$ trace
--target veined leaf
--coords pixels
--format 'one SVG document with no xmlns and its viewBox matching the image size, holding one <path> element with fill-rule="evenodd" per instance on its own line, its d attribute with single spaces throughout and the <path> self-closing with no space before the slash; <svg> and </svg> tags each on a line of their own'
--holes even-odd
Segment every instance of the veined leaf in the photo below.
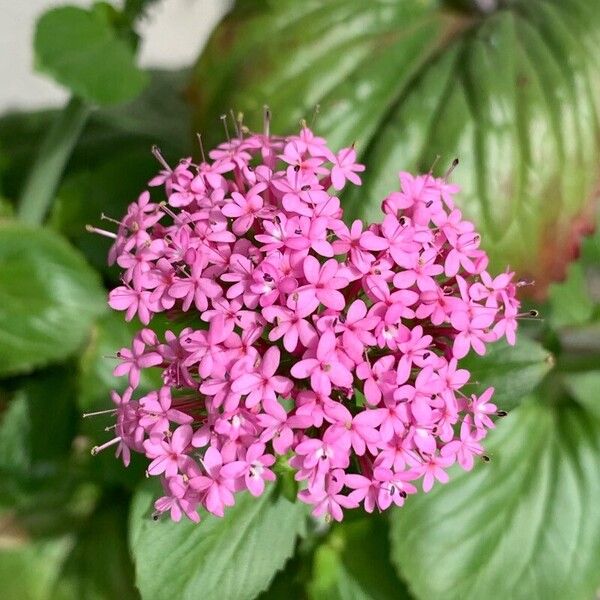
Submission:
<svg viewBox="0 0 600 600">
<path fill-rule="evenodd" d="M 380 200 L 398 187 L 398 170 L 428 171 L 439 154 L 438 170 L 442 174 L 456 155 L 462 161 L 452 178 L 463 187 L 458 206 L 477 224 L 495 269 L 509 265 L 522 276 L 534 276 L 540 295 L 548 281 L 561 275 L 577 244 L 580 226 L 597 185 L 597 166 L 600 159 L 600 9 L 586 0 L 510 0 L 489 13 L 475 11 L 476 2 L 429 0 L 308 0 L 300 5 L 292 0 L 239 3 L 216 31 L 197 64 L 194 75 L 196 126 L 212 144 L 221 140 L 217 117 L 231 107 L 244 112 L 251 127 L 259 129 L 261 108 L 266 102 L 273 110 L 273 131 L 286 133 L 297 129 L 299 118 L 310 120 L 317 103 L 320 107 L 315 129 L 335 147 L 356 142 L 360 157 L 367 166 L 362 185 L 342 196 L 347 219 L 380 220 Z"/>
<path fill-rule="evenodd" d="M 98 277 L 79 254 L 64 239 L 48 230 L 26 226 L 13 222 L 0 222 L 0 376 L 23 372 L 66 358 L 82 344 L 94 318 L 104 311 L 105 299 Z"/>
<path fill-rule="evenodd" d="M 228 509 L 224 518 L 205 515 L 201 523 L 163 521 L 155 522 L 149 517 L 154 488 L 143 488 L 134 500 L 130 521 L 130 545 L 135 560 L 138 587 L 145 600 L 161 600 L 166 597 L 174 597 L 186 600 L 201 597 L 205 600 L 232 598 L 250 600 L 267 588 L 271 580 L 292 554 L 297 536 L 304 530 L 306 507 L 299 502 L 291 503 L 282 496 L 276 496 L 272 485 L 260 498 L 254 498 L 248 494 L 239 495 L 235 507 Z"/>
<path fill-rule="evenodd" d="M 56 81 L 70 89 L 75 94 L 94 104 L 111 104 L 129 100 L 137 96 L 148 83 L 148 76 L 135 65 L 133 48 L 124 40 L 120 38 L 102 10 L 87 10 L 73 6 L 64 6 L 49 10 L 38 20 L 34 42 L 34 48 L 37 68 L 53 77 Z"/>
<path fill-rule="evenodd" d="M 489 450 L 492 462 L 478 465 L 472 473 L 456 472 L 447 485 L 436 487 L 430 494 L 413 497 L 392 516 L 392 535 L 393 559 L 417 597 L 429 600 L 457 600 L 510 598 L 516 600 L 537 598 L 547 600 L 586 600 L 593 597 L 600 584 L 598 565 L 600 558 L 600 512 L 597 508 L 600 491 L 600 423 L 574 404 L 567 402 L 549 408 L 542 399 L 524 404 L 510 414 L 490 437 Z"/>
</svg>

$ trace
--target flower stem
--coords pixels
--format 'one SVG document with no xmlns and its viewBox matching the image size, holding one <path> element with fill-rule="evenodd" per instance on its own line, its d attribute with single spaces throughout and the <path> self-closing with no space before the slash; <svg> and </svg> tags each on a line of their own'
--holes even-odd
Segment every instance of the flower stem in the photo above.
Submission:
<svg viewBox="0 0 600 600">
<path fill-rule="evenodd" d="M 43 221 L 52 201 L 68 160 L 92 109 L 87 103 L 77 97 L 73 96 L 55 120 L 41 145 L 38 156 L 27 178 L 21 194 L 17 214 L 22 221 L 33 224 L 41 224 Z"/>
</svg>

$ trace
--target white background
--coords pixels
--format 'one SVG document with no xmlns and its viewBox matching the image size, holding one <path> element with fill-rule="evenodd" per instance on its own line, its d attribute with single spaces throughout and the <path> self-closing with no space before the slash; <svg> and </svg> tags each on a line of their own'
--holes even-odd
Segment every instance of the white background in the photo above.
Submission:
<svg viewBox="0 0 600 600">
<path fill-rule="evenodd" d="M 10 109 L 27 109 L 61 105 L 67 96 L 66 92 L 47 78 L 33 72 L 32 41 L 36 18 L 50 7 L 65 4 L 75 4 L 87 7 L 92 3 L 88 0 L 0 0 L 0 113 Z M 147 18 L 140 26 L 143 42 L 140 52 L 140 62 L 142 66 L 173 67 L 188 65 L 193 61 L 207 40 L 211 31 L 232 5 L 232 0 L 163 0 L 152 6 Z"/>
</svg>

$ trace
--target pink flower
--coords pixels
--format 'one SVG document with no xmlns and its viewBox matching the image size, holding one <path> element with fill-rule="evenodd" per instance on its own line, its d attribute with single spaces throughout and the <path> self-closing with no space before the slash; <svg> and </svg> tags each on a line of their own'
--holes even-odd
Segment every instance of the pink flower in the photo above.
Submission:
<svg viewBox="0 0 600 600">
<path fill-rule="evenodd" d="M 457 461 L 463 469 L 468 471 L 472 470 L 474 463 L 474 455 L 483 455 L 483 448 L 479 442 L 482 436 L 481 431 L 472 429 L 469 415 L 467 415 L 461 426 L 460 433 L 460 440 L 453 440 L 442 447 L 441 452 L 442 456 Z"/>
<path fill-rule="evenodd" d="M 340 493 L 344 485 L 344 473 L 342 469 L 337 469 L 327 476 L 324 491 L 314 492 L 305 489 L 298 494 L 299 499 L 315 506 L 312 512 L 313 516 L 320 516 L 325 515 L 337 521 L 343 520 L 343 513 L 342 508 L 354 508 L 359 505 L 356 501 Z"/>
<path fill-rule="evenodd" d="M 200 517 L 196 509 L 198 502 L 195 492 L 190 487 L 181 474 L 176 476 L 167 478 L 163 484 L 165 489 L 166 495 L 156 500 L 154 504 L 155 510 L 159 513 L 169 511 L 171 519 L 176 522 L 180 521 L 183 513 L 192 521 L 196 523 L 200 523 Z"/>
<path fill-rule="evenodd" d="M 468 273 L 472 274 L 478 272 L 477 264 L 471 259 L 483 257 L 483 253 L 478 248 L 480 242 L 480 238 L 478 234 L 470 233 L 466 233 L 459 236 L 454 243 L 454 246 L 447 255 L 444 267 L 445 273 L 448 277 L 452 277 L 456 275 L 461 267 Z"/>
<path fill-rule="evenodd" d="M 432 342 L 432 336 L 428 335 L 423 335 L 423 330 L 422 326 L 418 325 L 410 333 L 410 338 L 398 344 L 398 350 L 402 353 L 398 364 L 397 373 L 398 381 L 403 382 L 407 380 L 411 369 L 414 364 L 419 367 L 424 367 L 430 361 L 437 356 L 429 349 Z"/>
<path fill-rule="evenodd" d="M 215 365 L 219 365 L 219 368 L 224 368 L 223 361 L 223 356 L 225 349 L 223 343 L 233 331 L 231 324 L 228 324 L 222 316 L 219 315 L 211 320 L 208 332 L 204 331 L 199 331 L 184 335 L 182 342 L 182 347 L 189 353 L 183 364 L 189 366 L 198 363 L 198 371 L 200 376 L 204 378 L 211 374 Z"/>
<path fill-rule="evenodd" d="M 361 172 L 365 170 L 365 166 L 356 162 L 356 152 L 353 146 L 348 148 L 343 149 L 331 158 L 334 165 L 331 171 L 331 181 L 336 190 L 341 190 L 345 186 L 346 180 L 350 181 L 356 185 L 361 185 L 361 179 L 356 173 Z"/>
<path fill-rule="evenodd" d="M 234 488 L 234 483 L 233 479 L 223 472 L 223 458 L 220 452 L 216 448 L 211 446 L 205 452 L 202 464 L 206 471 L 206 475 L 199 475 L 190 479 L 190 484 L 191 488 L 204 493 L 204 504 L 207 510 L 213 514 L 220 517 L 224 516 L 224 509 L 228 506 L 233 506 L 235 502 L 233 494 Z"/>
<path fill-rule="evenodd" d="M 149 305 L 150 296 L 150 292 L 133 289 L 125 286 L 121 286 L 112 290 L 109 294 L 109 298 L 108 303 L 110 307 L 116 310 L 126 310 L 126 320 L 130 322 L 137 313 L 141 322 L 145 325 L 149 324 L 151 317 L 151 313 Z"/>
<path fill-rule="evenodd" d="M 298 304 L 296 301 L 294 309 L 278 306 L 270 306 L 263 309 L 262 313 L 269 323 L 274 323 L 275 325 L 269 334 L 269 341 L 275 341 L 283 337 L 283 344 L 285 349 L 289 352 L 296 350 L 299 341 L 305 347 L 311 346 L 315 340 L 316 334 L 314 327 L 305 319 L 313 312 L 311 304 Z"/>
<path fill-rule="evenodd" d="M 263 200 L 259 193 L 265 190 L 267 186 L 263 183 L 259 183 L 254 186 L 244 195 L 237 192 L 232 192 L 232 202 L 223 206 L 222 211 L 225 216 L 231 217 L 235 218 L 233 225 L 233 232 L 237 235 L 242 235 L 248 231 L 252 226 L 257 216 L 265 216 L 269 214 L 263 207 Z"/>
<path fill-rule="evenodd" d="M 478 398 L 475 394 L 471 396 L 471 400 L 470 409 L 473 415 L 473 420 L 475 427 L 482 429 L 496 427 L 488 416 L 497 413 L 497 406 L 489 401 L 494 393 L 494 388 L 489 386 Z"/>
<path fill-rule="evenodd" d="M 169 294 L 174 298 L 183 300 L 182 307 L 184 311 L 188 311 L 193 301 L 196 308 L 200 311 L 206 311 L 208 307 L 208 300 L 219 297 L 222 293 L 221 288 L 212 279 L 202 276 L 207 264 L 207 256 L 198 256 L 191 267 L 191 274 L 189 277 L 176 280 L 169 286 Z"/>
<path fill-rule="evenodd" d="M 159 353 L 154 351 L 146 352 L 146 345 L 139 335 L 134 338 L 131 350 L 127 348 L 123 348 L 116 354 L 121 361 L 119 365 L 113 370 L 113 375 L 120 376 L 128 374 L 130 387 L 136 388 L 139 384 L 141 370 L 162 364 L 163 358 Z"/>
<path fill-rule="evenodd" d="M 365 304 L 362 300 L 356 300 L 348 307 L 346 315 L 339 315 L 337 329 L 342 332 L 342 339 L 344 348 L 348 353 L 356 362 L 360 362 L 364 349 L 366 345 L 375 345 L 376 341 L 372 331 L 379 322 L 379 318 L 373 315 L 367 317 L 367 308 Z"/>
<path fill-rule="evenodd" d="M 332 384 L 344 388 L 351 388 L 353 377 L 349 370 L 337 359 L 335 352 L 335 335 L 330 330 L 322 335 L 314 352 L 314 357 L 305 358 L 292 366 L 291 375 L 299 380 L 310 377 L 311 387 L 315 392 L 327 395 L 331 393 Z"/>
<path fill-rule="evenodd" d="M 303 271 L 308 284 L 299 288 L 297 291 L 299 298 L 298 302 L 302 307 L 307 306 L 311 306 L 313 311 L 317 309 L 320 302 L 327 307 L 336 310 L 342 310 L 345 305 L 345 301 L 344 297 L 338 290 L 347 284 L 347 280 L 337 275 L 339 268 L 337 261 L 333 259 L 328 260 L 321 266 L 316 258 L 312 256 L 307 256 L 303 263 Z"/>
<path fill-rule="evenodd" d="M 145 324 L 171 322 L 173 330 L 157 336 L 162 327 L 141 329 L 128 347 L 119 350 L 115 375 L 127 375 L 130 386 L 122 395 L 112 392 L 113 408 L 99 413 L 113 417 L 115 437 L 91 450 L 94 454 L 113 445 L 127 466 L 132 452 L 147 455 L 147 475 L 160 477 L 165 493 L 155 502 L 156 516 L 165 512 L 178 522 L 184 515 L 197 523 L 201 507 L 220 517 L 245 488 L 258 497 L 276 476 L 274 455 L 280 455 L 304 487 L 298 497 L 313 506 L 313 514 L 341 521 L 344 509 L 363 505 L 367 512 L 401 506 L 419 483 L 428 492 L 436 481 L 446 482 L 451 463 L 470 470 L 498 413 L 492 401 L 493 389 L 469 397 L 465 387 L 471 375 L 459 362 L 472 350 L 483 355 L 488 345 L 503 336 L 512 344 L 520 315 L 513 273 L 490 274 L 476 229 L 454 206 L 455 185 L 432 175 L 399 174 L 400 188 L 383 199 L 381 222 L 345 224 L 337 190 L 362 183 L 354 146 L 335 152 L 306 126 L 297 135 L 271 136 L 266 112 L 264 133 L 252 133 L 235 123 L 236 135 L 207 153 L 212 160 L 195 165 L 188 156 L 172 170 L 157 149 L 153 150 L 163 169 L 149 184 L 165 188 L 155 191 L 156 202 L 144 191 L 115 225 L 116 233 L 89 226 L 88 230 L 113 239 L 108 260 L 122 268 L 121 283 L 109 293 L 109 306 Z M 133 397 L 142 377 L 154 371 L 162 382 L 156 389 Z"/>
<path fill-rule="evenodd" d="M 255 371 L 239 375 L 232 384 L 232 391 L 243 395 L 248 394 L 245 403 L 248 408 L 252 408 L 261 402 L 276 401 L 276 394 L 282 394 L 285 398 L 292 388 L 292 383 L 289 379 L 275 374 L 279 365 L 280 357 L 280 350 L 276 347 L 272 347 L 266 352 Z"/>
<path fill-rule="evenodd" d="M 234 461 L 224 466 L 221 470 L 221 474 L 227 478 L 233 478 L 244 477 L 244 482 L 246 487 L 253 496 L 259 496 L 263 493 L 265 485 L 265 481 L 275 481 L 275 474 L 268 468 L 274 464 L 275 460 L 274 456 L 265 453 L 265 446 L 261 443 L 255 443 L 247 449 L 245 457 L 243 460 Z"/>
<path fill-rule="evenodd" d="M 388 397 L 396 388 L 396 383 L 397 377 L 393 367 L 395 363 L 395 358 L 390 355 L 383 357 L 376 361 L 372 367 L 366 362 L 359 364 L 357 368 L 357 376 L 364 381 L 364 394 L 368 403 L 374 406 L 380 404 L 383 397 Z"/>
<path fill-rule="evenodd" d="M 375 261 L 375 257 L 371 252 L 385 250 L 388 246 L 385 240 L 374 235 L 370 232 L 363 232 L 363 223 L 359 220 L 355 220 L 350 230 L 344 225 L 337 233 L 339 239 L 333 243 L 333 247 L 336 254 L 342 254 L 349 253 L 351 262 L 360 272 L 365 273 L 369 270 L 371 264 Z"/>
<path fill-rule="evenodd" d="M 484 310 L 478 312 L 475 316 L 471 317 L 466 311 L 456 311 L 452 313 L 451 318 L 452 326 L 459 332 L 454 341 L 453 348 L 453 354 L 455 358 L 460 359 L 466 355 L 471 347 L 479 355 L 485 354 L 485 341 L 487 341 L 489 336 L 488 328 L 492 325 L 494 318 L 493 312 Z"/>
<path fill-rule="evenodd" d="M 167 386 L 163 386 L 158 393 L 152 392 L 140 400 L 140 412 L 142 416 L 139 420 L 139 425 L 151 434 L 163 434 L 169 431 L 169 424 L 171 421 L 182 425 L 193 423 L 193 417 L 177 409 L 172 407 L 171 389 Z"/>
<path fill-rule="evenodd" d="M 339 421 L 329 428 L 324 435 L 324 439 L 338 443 L 352 449 L 357 456 L 363 456 L 367 450 L 367 445 L 372 451 L 375 447 L 375 445 L 381 441 L 381 436 L 377 429 L 381 424 L 384 418 L 384 414 L 380 411 L 372 410 L 364 410 L 353 417 L 348 411 L 343 421 Z"/>
<path fill-rule="evenodd" d="M 187 424 L 177 428 L 170 437 L 166 438 L 160 437 L 151 437 L 144 442 L 144 449 L 148 458 L 153 459 L 147 470 L 150 475 L 158 475 L 164 472 L 167 477 L 175 476 L 179 470 L 183 470 L 189 465 L 191 460 L 186 451 L 190 445 L 193 433 L 193 428 Z"/>
<path fill-rule="evenodd" d="M 447 456 L 433 456 L 421 465 L 415 468 L 415 470 L 418 474 L 423 476 L 423 491 L 427 493 L 431 490 L 435 481 L 436 480 L 443 484 L 449 482 L 449 477 L 447 473 L 444 469 L 451 465 L 454 461 L 453 457 Z"/>
</svg>

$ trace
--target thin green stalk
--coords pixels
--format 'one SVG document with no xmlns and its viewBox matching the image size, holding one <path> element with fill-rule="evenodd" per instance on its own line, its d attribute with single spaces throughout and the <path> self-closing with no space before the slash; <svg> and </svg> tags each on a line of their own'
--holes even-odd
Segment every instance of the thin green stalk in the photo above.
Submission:
<svg viewBox="0 0 600 600">
<path fill-rule="evenodd" d="M 20 197 L 17 213 L 19 218 L 23 221 L 32 224 L 41 224 L 53 200 L 67 162 L 78 140 L 92 108 L 87 103 L 76 97 L 72 97 L 51 127 L 41 145 L 38 156 L 27 178 Z"/>
</svg>

